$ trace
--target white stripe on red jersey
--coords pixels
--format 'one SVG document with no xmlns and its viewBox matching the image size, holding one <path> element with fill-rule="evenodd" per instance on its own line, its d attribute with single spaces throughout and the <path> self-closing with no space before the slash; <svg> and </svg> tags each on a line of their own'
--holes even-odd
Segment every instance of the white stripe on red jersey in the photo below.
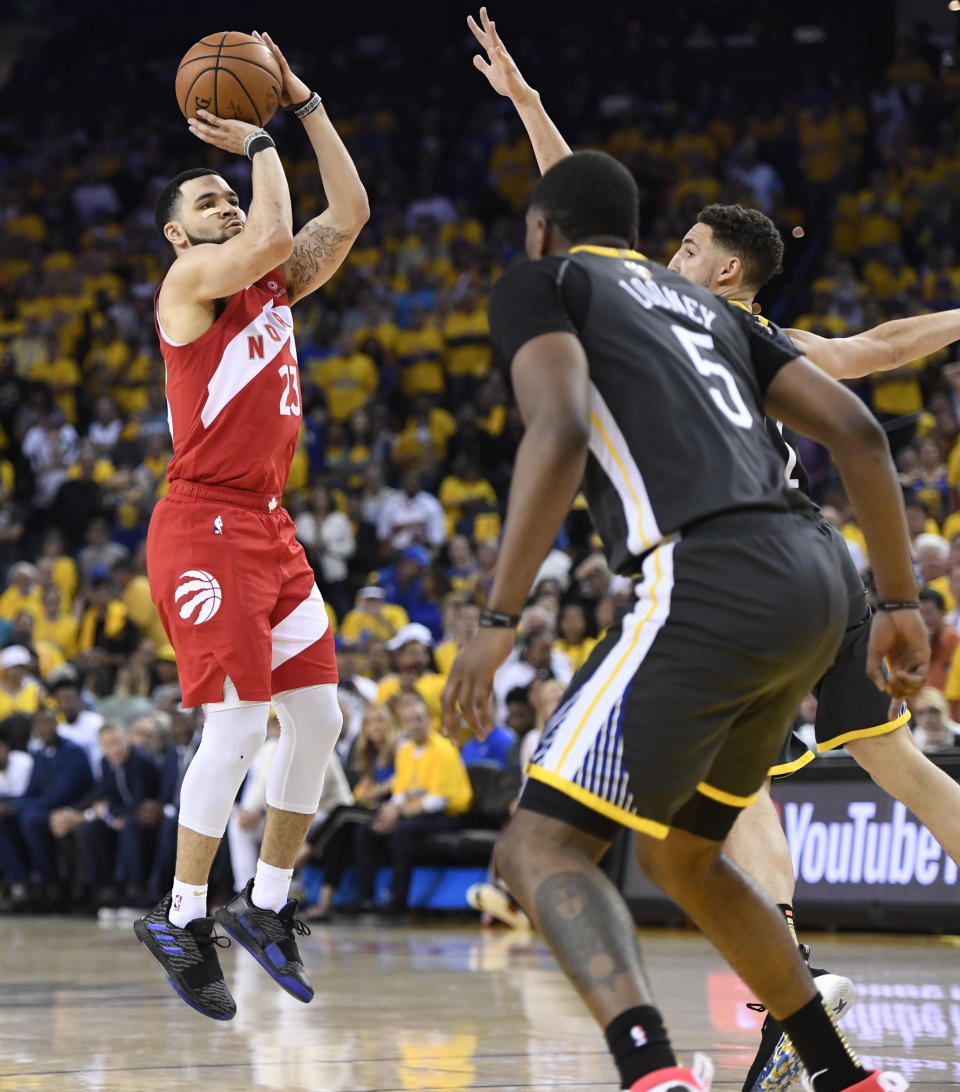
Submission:
<svg viewBox="0 0 960 1092">
<path fill-rule="evenodd" d="M 174 454 L 167 471 L 168 481 L 182 479 L 261 493 L 283 493 L 298 438 L 302 409 L 293 322 L 284 279 L 279 270 L 274 270 L 229 299 L 223 312 L 205 333 L 188 344 L 172 344 L 156 321 L 166 372 L 166 390 Z"/>
</svg>

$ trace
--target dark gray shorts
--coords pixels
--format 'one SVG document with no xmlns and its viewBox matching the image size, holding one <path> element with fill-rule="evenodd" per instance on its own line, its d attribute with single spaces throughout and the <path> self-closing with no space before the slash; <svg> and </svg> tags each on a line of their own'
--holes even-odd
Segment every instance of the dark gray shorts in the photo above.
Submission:
<svg viewBox="0 0 960 1092">
<path fill-rule="evenodd" d="M 879 690 L 866 674 L 869 638 L 872 613 L 867 600 L 866 591 L 841 534 L 824 521 L 824 525 L 837 543 L 841 571 L 848 594 L 848 615 L 847 628 L 834 661 L 812 690 L 818 700 L 815 727 L 817 754 L 840 747 L 853 740 L 882 735 L 894 731 L 910 719 L 910 714 L 904 704 L 895 718 L 890 718 L 890 696 Z M 788 776 L 812 761 L 816 754 L 792 731 L 787 734 L 777 760 L 768 773 L 773 777 Z"/>
<path fill-rule="evenodd" d="M 834 538 L 809 517 L 774 512 L 741 512 L 714 519 L 647 554 L 631 606 L 600 642 L 571 682 L 534 755 L 521 805 L 595 832 L 622 824 L 663 839 L 673 826 L 722 841 L 740 810 L 748 805 L 761 787 L 800 702 L 834 659 L 850 614 Z"/>
</svg>

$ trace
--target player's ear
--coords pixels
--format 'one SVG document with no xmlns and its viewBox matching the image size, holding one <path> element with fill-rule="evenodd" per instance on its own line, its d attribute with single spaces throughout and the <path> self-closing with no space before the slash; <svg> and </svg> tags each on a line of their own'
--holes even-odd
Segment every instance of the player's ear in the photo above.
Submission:
<svg viewBox="0 0 960 1092">
<path fill-rule="evenodd" d="M 726 287 L 738 285 L 742 282 L 743 272 L 743 264 L 740 258 L 735 255 L 728 255 L 725 258 L 716 277 L 716 281 L 718 285 Z"/>
<path fill-rule="evenodd" d="M 179 221 L 173 220 L 164 225 L 163 232 L 166 239 L 175 246 L 181 246 L 188 241 L 187 235 Z"/>
</svg>

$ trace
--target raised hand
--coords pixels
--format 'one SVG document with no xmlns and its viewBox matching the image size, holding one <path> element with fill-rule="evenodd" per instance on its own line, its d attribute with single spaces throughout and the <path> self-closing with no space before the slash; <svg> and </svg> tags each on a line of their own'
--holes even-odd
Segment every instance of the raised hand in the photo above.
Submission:
<svg viewBox="0 0 960 1092">
<path fill-rule="evenodd" d="M 305 82 L 294 74 L 281 51 L 266 32 L 253 31 L 251 35 L 261 41 L 271 52 L 279 65 L 282 77 L 282 83 L 280 101 L 281 107 L 286 107 L 294 103 L 300 103 L 310 97 L 311 91 Z"/>
<path fill-rule="evenodd" d="M 200 109 L 196 118 L 189 118 L 188 123 L 191 133 L 204 142 L 228 152 L 243 155 L 243 141 L 250 133 L 258 131 L 259 126 L 234 119 L 223 119 L 205 110 Z"/>
<path fill-rule="evenodd" d="M 487 55 L 487 60 L 478 54 L 473 57 L 474 66 L 485 75 L 495 91 L 519 106 L 536 96 L 536 92 L 527 83 L 498 35 L 495 24 L 489 17 L 486 7 L 480 7 L 480 25 L 470 14 L 467 18 L 468 26 Z"/>
</svg>

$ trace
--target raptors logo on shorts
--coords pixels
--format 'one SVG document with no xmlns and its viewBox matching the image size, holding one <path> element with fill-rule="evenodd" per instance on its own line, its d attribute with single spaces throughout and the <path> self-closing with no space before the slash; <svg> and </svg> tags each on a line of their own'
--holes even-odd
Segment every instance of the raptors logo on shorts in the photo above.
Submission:
<svg viewBox="0 0 960 1092">
<path fill-rule="evenodd" d="M 211 573 L 196 569 L 190 569 L 180 575 L 174 598 L 178 605 L 180 618 L 198 625 L 210 620 L 220 608 L 222 601 L 222 590 L 219 582 Z"/>
</svg>

